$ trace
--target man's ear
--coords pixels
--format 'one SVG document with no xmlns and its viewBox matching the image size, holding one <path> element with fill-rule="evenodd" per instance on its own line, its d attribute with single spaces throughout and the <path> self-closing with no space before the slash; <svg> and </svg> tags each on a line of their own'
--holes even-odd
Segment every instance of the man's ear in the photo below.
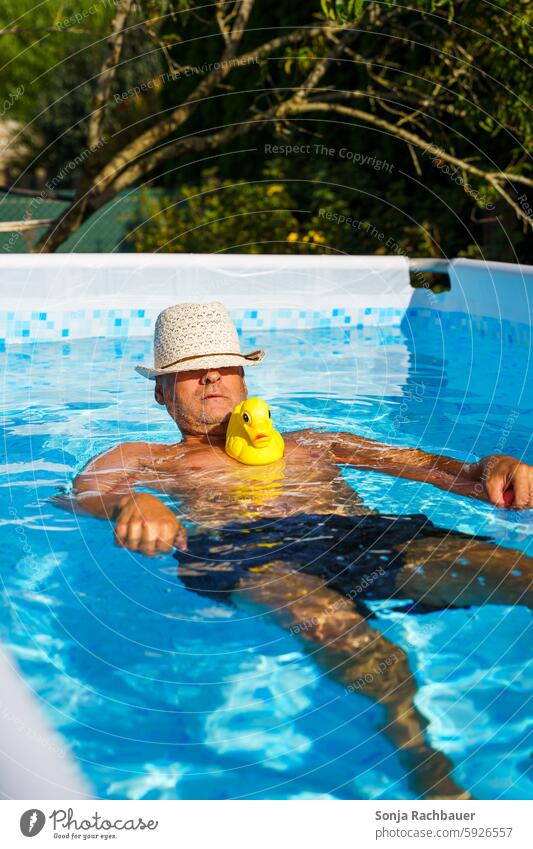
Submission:
<svg viewBox="0 0 533 849">
<path fill-rule="evenodd" d="M 156 378 L 154 390 L 154 397 L 156 401 L 159 405 L 166 406 L 162 386 L 162 379 L 158 376 Z"/>
<path fill-rule="evenodd" d="M 244 397 L 247 398 L 248 396 L 248 391 L 246 383 L 245 374 L 244 368 L 241 365 L 240 370 L 241 376 L 243 381 L 244 393 Z"/>
</svg>

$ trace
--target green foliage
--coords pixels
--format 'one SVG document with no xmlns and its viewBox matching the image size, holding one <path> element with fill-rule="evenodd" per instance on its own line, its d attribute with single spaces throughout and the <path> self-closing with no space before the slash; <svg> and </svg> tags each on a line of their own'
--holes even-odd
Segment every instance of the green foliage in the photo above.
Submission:
<svg viewBox="0 0 533 849">
<path fill-rule="evenodd" d="M 203 171 L 198 185 L 185 185 L 180 188 L 179 199 L 166 194 L 157 199 L 146 193 L 140 204 L 140 216 L 143 222 L 132 233 L 130 240 L 136 250 L 149 252 L 162 249 L 166 252 L 214 252 L 225 251 L 254 254 L 261 253 L 293 253 L 319 245 L 323 235 L 312 228 L 313 220 L 309 221 L 305 229 L 301 227 L 289 191 L 284 184 L 264 177 L 259 182 L 235 182 L 221 179 L 215 167 Z"/>
<path fill-rule="evenodd" d="M 358 21 L 361 17 L 365 6 L 369 6 L 372 0 L 321 0 L 321 8 L 326 18 L 330 20 L 345 23 Z M 411 0 L 411 2 L 398 2 L 398 0 L 389 0 L 388 6 L 401 6 L 412 11 L 438 13 L 443 11 L 449 20 L 453 20 L 456 5 L 453 0 Z"/>
<path fill-rule="evenodd" d="M 113 3 L 106 0 L 99 2 L 92 0 L 72 0 L 65 2 L 50 0 L 36 4 L 33 0 L 3 0 L 0 4 L 0 32 L 4 33 L 0 39 L 2 61 L 0 75 L 3 91 L 7 92 L 22 84 L 25 89 L 25 96 L 14 105 L 10 116 L 25 123 L 36 118 L 35 100 L 50 102 L 50 87 L 62 81 L 64 94 L 69 80 L 69 65 L 76 62 L 75 54 L 91 44 L 91 67 L 94 73 L 97 68 L 100 55 L 99 40 L 105 38 L 114 9 Z"/>
<path fill-rule="evenodd" d="M 85 0 L 70 2 L 47 2 L 36 5 L 30 0 L 2 0 L 0 7 L 0 31 L 8 31 L 0 39 L 2 62 L 0 78 L 4 92 L 23 91 L 3 117 L 20 122 L 21 130 L 16 151 L 15 168 L 21 172 L 44 167 L 49 174 L 57 174 L 65 163 L 75 158 L 85 147 L 86 128 L 83 122 L 90 108 L 92 92 L 91 80 L 102 54 L 102 41 L 107 32 L 112 11 L 109 4 Z M 72 179 L 69 173 L 60 188 L 71 188 Z M 95 43 L 90 53 L 84 50 L 89 40 Z"/>
<path fill-rule="evenodd" d="M 334 100 L 398 127 L 398 135 L 331 111 L 253 124 L 258 115 L 290 96 L 335 44 L 333 37 L 317 32 L 286 44 L 254 63 L 235 69 L 199 103 L 176 133 L 163 139 L 162 150 L 176 138 L 194 138 L 218 128 L 247 124 L 247 136 L 199 154 L 179 155 L 145 174 L 150 185 L 166 193 L 168 209 L 147 199 L 141 213 L 148 220 L 132 238 L 136 249 L 191 250 L 394 252 L 479 255 L 533 261 L 522 225 L 486 181 L 438 166 L 430 154 L 407 144 L 398 136 L 401 128 L 484 170 L 531 175 L 527 152 L 533 141 L 531 115 L 525 99 L 531 83 L 527 61 L 533 6 L 528 0 L 477 2 L 473 0 L 410 0 L 382 3 L 365 0 L 313 0 L 306 4 L 256 0 L 239 52 L 247 52 L 300 26 L 307 31 L 325 22 L 351 24 L 356 36 L 341 59 L 332 62 L 311 98 Z M 46 0 L 36 6 L 29 0 L 3 0 L 0 6 L 0 30 L 13 29 L 11 34 L 0 36 L 3 63 L 0 80 L 8 108 L 5 116 L 27 125 L 19 155 L 21 172 L 26 169 L 32 184 L 58 172 L 86 147 L 87 120 L 115 5 L 113 0 Z M 169 67 L 207 68 L 221 57 L 224 47 L 213 7 L 196 0 L 137 0 L 104 126 L 103 163 L 109 162 L 123 146 L 165 118 L 189 96 L 208 71 L 168 75 Z M 337 151 L 334 156 L 287 157 L 275 161 L 263 154 L 264 144 L 308 143 L 322 144 Z M 392 163 L 390 171 L 357 166 L 339 156 L 342 148 Z M 325 207 L 336 216 L 367 222 L 362 227 L 340 226 L 318 214 Z M 62 188 L 75 188 L 80 181 L 80 170 L 66 170 Z M 119 95 L 147 82 L 152 84 L 139 94 Z M 220 4 L 218 10 L 232 21 L 230 4 Z M 205 171 L 205 157 L 217 167 Z"/>
<path fill-rule="evenodd" d="M 321 161 L 311 156 L 298 159 L 298 167 L 284 159 L 276 158 L 266 163 L 258 177 L 248 180 L 222 179 L 218 167 L 202 170 L 198 182 L 181 185 L 179 192 L 154 193 L 146 191 L 132 217 L 132 227 L 128 240 L 134 250 L 144 252 L 211 252 L 315 254 L 356 254 L 437 255 L 446 225 L 446 213 L 439 209 L 436 215 L 428 203 L 420 209 L 417 222 L 398 211 L 395 204 L 384 203 L 379 196 L 374 196 L 375 178 L 372 173 L 359 175 L 358 187 L 352 186 L 342 165 L 334 160 Z M 391 196 L 407 205 L 408 197 L 401 198 L 402 184 L 400 180 L 389 181 Z"/>
<path fill-rule="evenodd" d="M 86 149 L 87 123 L 99 70 L 105 54 L 105 43 L 116 6 L 114 0 L 76 0 L 72 2 L 43 2 L 33 10 L 31 0 L 2 0 L 0 7 L 0 30 L 15 30 L 14 34 L 1 36 L 0 45 L 5 64 L 0 77 L 9 92 L 16 85 L 23 90 L 23 95 L 15 99 L 6 117 L 20 121 L 21 128 L 14 169 L 23 175 L 28 168 L 44 170 L 49 176 L 64 174 L 59 189 L 73 189 L 77 176 L 75 171 L 65 167 Z M 155 61 L 142 29 L 136 28 L 130 35 L 116 80 L 117 90 L 126 90 L 138 81 L 139 70 L 132 58 L 147 53 L 143 61 L 143 78 L 159 72 L 162 67 L 159 57 Z M 138 101 L 132 98 L 125 111 L 130 122 L 143 117 Z M 108 153 L 115 148 L 112 140 L 107 147 Z"/>
<path fill-rule="evenodd" d="M 321 7 L 324 14 L 329 20 L 341 22 L 357 21 L 360 17 L 363 11 L 365 4 L 365 0 L 321 0 Z"/>
</svg>

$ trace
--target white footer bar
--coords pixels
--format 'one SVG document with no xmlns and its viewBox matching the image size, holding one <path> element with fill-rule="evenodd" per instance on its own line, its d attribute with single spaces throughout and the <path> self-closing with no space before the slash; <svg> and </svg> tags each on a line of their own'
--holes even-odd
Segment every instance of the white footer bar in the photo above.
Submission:
<svg viewBox="0 0 533 849">
<path fill-rule="evenodd" d="M 445 802 L 403 802 L 341 801 L 314 799 L 291 801 L 105 801 L 2 801 L 0 809 L 3 845 L 7 847 L 27 846 L 44 847 L 68 844 L 127 847 L 185 847 L 192 849 L 283 849 L 287 847 L 311 849 L 367 849 L 371 847 L 436 847 L 521 847 L 531 846 L 530 802 L 507 801 Z M 31 837 L 35 837 L 35 843 L 28 844 Z"/>
</svg>

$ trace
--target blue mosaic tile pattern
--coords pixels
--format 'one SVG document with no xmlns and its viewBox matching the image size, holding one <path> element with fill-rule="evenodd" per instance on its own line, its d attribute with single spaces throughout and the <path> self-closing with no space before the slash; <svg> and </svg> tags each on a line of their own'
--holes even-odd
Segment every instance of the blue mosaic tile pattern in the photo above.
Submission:
<svg viewBox="0 0 533 849">
<path fill-rule="evenodd" d="M 427 324 L 428 331 L 439 328 L 449 330 L 460 327 L 470 327 L 473 333 L 502 337 L 504 343 L 526 346 L 531 344 L 532 331 L 528 324 L 518 324 L 477 316 L 467 316 L 462 313 L 447 313 L 432 309 L 409 308 L 405 311 L 399 308 L 364 308 L 334 307 L 327 310 L 277 309 L 238 309 L 230 312 L 239 332 L 248 333 L 263 330 L 301 330 L 314 328 L 345 327 L 360 330 L 368 326 L 397 326 L 412 319 Z M 50 341 L 75 338 L 145 336 L 151 335 L 158 310 L 140 309 L 94 309 L 67 311 L 0 311 L 0 342 Z"/>
<path fill-rule="evenodd" d="M 518 347 L 531 347 L 533 340 L 533 328 L 527 323 L 514 323 L 507 320 L 500 320 L 490 317 L 479 316 L 456 312 L 442 312 L 432 309 L 409 308 L 405 312 L 401 327 L 407 326 L 412 322 L 418 324 L 418 330 L 423 323 L 427 332 L 450 333 L 457 329 L 469 329 L 472 335 L 489 336 L 493 338 L 501 339 L 502 345 L 512 344 Z"/>
<path fill-rule="evenodd" d="M 145 336 L 151 334 L 158 311 L 145 309 L 89 309 L 66 312 L 52 311 L 45 312 L 27 311 L 9 312 L 0 310 L 0 341 L 15 342 L 43 340 L 49 341 L 67 338 Z M 320 311 L 292 309 L 253 310 L 249 309 L 233 310 L 231 314 L 238 331 L 246 332 L 269 329 L 307 329 L 317 327 L 399 325 L 405 312 L 400 308 L 374 308 L 352 309 L 338 307 Z"/>
</svg>

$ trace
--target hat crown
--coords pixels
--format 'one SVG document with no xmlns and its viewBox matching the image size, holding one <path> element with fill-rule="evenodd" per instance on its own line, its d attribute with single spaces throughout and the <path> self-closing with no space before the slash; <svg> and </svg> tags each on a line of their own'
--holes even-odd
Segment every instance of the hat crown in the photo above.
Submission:
<svg viewBox="0 0 533 849">
<path fill-rule="evenodd" d="M 240 354 L 240 344 L 236 328 L 225 306 L 219 302 L 207 303 L 182 303 L 169 307 L 161 312 L 156 320 L 154 336 L 154 363 L 156 369 L 164 369 L 176 361 L 213 354 Z"/>
</svg>

